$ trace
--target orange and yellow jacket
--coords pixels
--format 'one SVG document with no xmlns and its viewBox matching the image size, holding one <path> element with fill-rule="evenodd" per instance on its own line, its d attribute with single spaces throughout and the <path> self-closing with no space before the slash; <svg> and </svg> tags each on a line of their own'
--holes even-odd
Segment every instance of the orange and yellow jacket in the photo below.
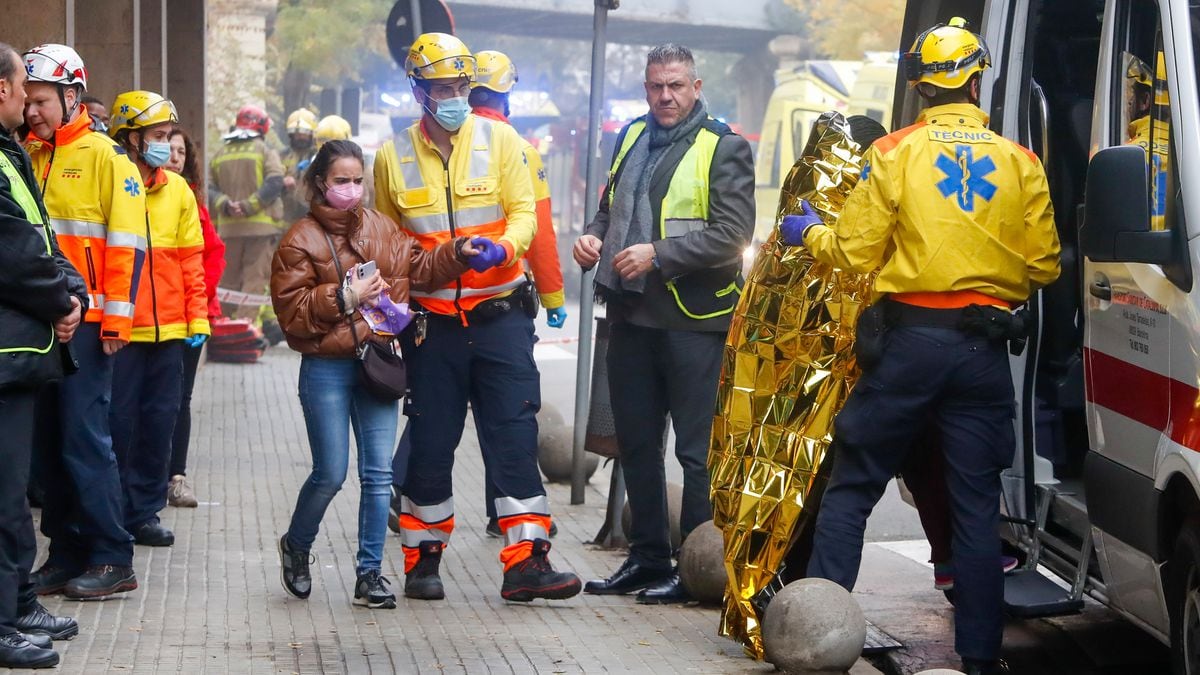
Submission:
<svg viewBox="0 0 1200 675">
<path fill-rule="evenodd" d="M 75 120 L 58 129 L 53 141 L 43 140 L 31 134 L 26 142 L 50 221 L 62 251 L 86 280 L 90 302 L 85 321 L 100 323 L 101 339 L 130 340 L 137 284 L 145 258 L 147 225 L 146 196 L 138 170 L 122 149 L 107 136 L 90 130 L 91 119 L 84 107 Z"/>
<path fill-rule="evenodd" d="M 562 307 L 565 301 L 563 289 L 564 285 L 558 253 L 556 234 L 553 222 L 548 180 L 541 155 L 528 140 L 522 139 L 524 161 L 529 170 L 534 193 L 537 228 L 524 259 L 528 264 L 543 307 L 550 309 Z M 489 108 L 480 107 L 474 110 L 475 114 L 504 123 L 511 124 L 506 116 Z"/>
<path fill-rule="evenodd" d="M 521 148 L 522 140 L 511 126 L 470 114 L 461 129 L 452 137 L 452 155 L 444 161 L 419 121 L 383 145 L 375 158 L 376 208 L 419 240 L 427 250 L 458 236 L 486 236 L 506 249 L 506 263 L 481 273 L 470 270 L 454 281 L 431 292 L 412 292 L 410 296 L 431 312 L 447 315 L 459 314 L 466 321 L 465 313 L 489 298 L 510 294 L 524 282 L 523 268 L 517 263 L 527 250 L 537 228 L 533 191 Z"/>
<path fill-rule="evenodd" d="M 149 217 L 148 264 L 143 267 L 136 304 L 132 342 L 160 342 L 189 337 L 196 334 L 211 334 L 208 316 L 204 262 L 204 242 L 196 199 L 193 191 L 182 176 L 160 168 L 155 170 L 147 184 L 147 205 Z"/>
<path fill-rule="evenodd" d="M 862 174 L 834 227 L 815 225 L 804 234 L 804 243 L 816 260 L 842 269 L 863 274 L 883 265 L 875 283 L 875 290 L 911 304 L 927 304 L 920 298 L 952 292 L 963 297 L 996 299 L 1010 303 L 1023 303 L 1035 288 L 1046 286 L 1060 276 L 1059 243 L 1046 175 L 1036 154 L 986 128 L 987 114 L 972 104 L 950 104 L 925 109 L 915 124 L 877 140 L 865 154 Z"/>
</svg>

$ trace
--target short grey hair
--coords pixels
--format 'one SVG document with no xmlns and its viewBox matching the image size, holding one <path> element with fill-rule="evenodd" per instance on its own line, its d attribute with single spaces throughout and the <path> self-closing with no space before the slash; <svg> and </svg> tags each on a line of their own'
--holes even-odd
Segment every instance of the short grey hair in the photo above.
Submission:
<svg viewBox="0 0 1200 675">
<path fill-rule="evenodd" d="M 0 42 L 0 78 L 11 82 L 18 68 L 23 67 L 20 54 L 11 46 L 4 42 Z"/>
<path fill-rule="evenodd" d="M 693 81 L 699 79 L 692 51 L 688 47 L 674 43 L 665 43 L 651 49 L 647 56 L 647 69 L 652 65 L 663 65 L 673 63 L 681 63 L 687 66 L 689 78 Z"/>
</svg>

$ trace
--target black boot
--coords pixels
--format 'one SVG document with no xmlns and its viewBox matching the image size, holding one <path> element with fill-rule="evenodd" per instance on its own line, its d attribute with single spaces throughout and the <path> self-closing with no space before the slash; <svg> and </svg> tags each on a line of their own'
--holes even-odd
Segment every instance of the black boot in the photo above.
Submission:
<svg viewBox="0 0 1200 675">
<path fill-rule="evenodd" d="M 29 642 L 23 634 L 15 632 L 0 636 L 0 667 L 9 668 L 48 668 L 56 666 L 59 662 L 59 655 L 52 649 L 38 647 Z"/>
<path fill-rule="evenodd" d="M 173 545 L 175 538 L 173 532 L 156 520 L 151 520 L 137 527 L 132 533 L 137 544 L 146 546 L 157 547 L 164 547 Z"/>
<path fill-rule="evenodd" d="M 68 598 L 79 599 L 88 599 L 101 597 L 113 594 L 135 590 L 138 586 L 133 568 L 125 566 L 102 565 L 89 567 L 85 573 L 71 580 L 64 589 L 64 593 Z"/>
<path fill-rule="evenodd" d="M 546 539 L 534 539 L 532 543 L 532 551 L 529 557 L 515 564 L 505 571 L 501 592 L 503 598 L 510 601 L 527 602 L 536 598 L 555 599 L 565 599 L 578 595 L 582 586 L 580 579 L 573 573 L 555 571 L 547 557 L 552 544 Z"/>
<path fill-rule="evenodd" d="M 444 587 L 438 571 L 444 545 L 437 541 L 424 541 L 419 544 L 419 559 L 412 569 L 407 572 L 404 592 L 405 596 L 413 599 L 434 600 L 445 599 Z"/>
<path fill-rule="evenodd" d="M 362 605 L 374 609 L 394 609 L 396 605 L 395 596 L 385 587 L 391 583 L 379 570 L 372 569 L 358 575 L 354 595 L 354 604 Z"/>
<path fill-rule="evenodd" d="M 65 640 L 75 636 L 79 633 L 79 626 L 75 619 L 68 617 L 53 616 L 41 603 L 35 601 L 32 608 L 20 615 L 14 623 L 14 627 L 26 635 L 35 634 L 41 634 L 49 636 L 53 640 Z"/>
<path fill-rule="evenodd" d="M 30 575 L 30 581 L 34 586 L 37 595 L 52 595 L 61 593 L 69 581 L 82 573 L 82 568 L 70 569 L 47 562 Z"/>
</svg>

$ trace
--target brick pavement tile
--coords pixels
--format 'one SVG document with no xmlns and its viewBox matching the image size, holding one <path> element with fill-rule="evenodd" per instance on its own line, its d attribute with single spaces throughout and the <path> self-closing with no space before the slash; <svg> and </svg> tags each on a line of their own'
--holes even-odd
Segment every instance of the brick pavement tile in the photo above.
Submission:
<svg viewBox="0 0 1200 675">
<path fill-rule="evenodd" d="M 398 537 L 388 534 L 383 569 L 399 599 L 396 610 L 370 610 L 352 605 L 357 537 L 358 482 L 354 457 L 346 483 L 329 508 L 314 547 L 314 590 L 307 602 L 288 596 L 281 587 L 276 547 L 312 462 L 296 392 L 299 357 L 279 346 L 254 365 L 206 364 L 199 373 L 194 397 L 189 479 L 202 503 L 197 509 L 164 509 L 162 519 L 177 534 L 174 548 L 137 548 L 135 564 L 141 588 L 123 596 L 87 603 L 47 597 L 48 608 L 78 618 L 83 634 L 69 643 L 60 643 L 62 673 L 417 673 L 769 672 L 770 667 L 744 659 L 738 645 L 715 635 L 718 613 L 714 608 L 640 607 L 631 597 L 581 596 L 562 602 L 507 603 L 499 597 L 501 541 L 484 536 L 483 467 L 471 420 L 456 455 L 454 483 L 458 527 L 442 561 L 448 599 L 431 603 L 403 599 L 403 557 Z M 547 485 L 553 514 L 560 528 L 550 559 L 586 579 L 604 577 L 620 564 L 624 553 L 599 549 L 588 542 L 602 526 L 608 473 L 604 468 L 592 478 L 585 505 L 569 505 L 569 485 Z"/>
</svg>

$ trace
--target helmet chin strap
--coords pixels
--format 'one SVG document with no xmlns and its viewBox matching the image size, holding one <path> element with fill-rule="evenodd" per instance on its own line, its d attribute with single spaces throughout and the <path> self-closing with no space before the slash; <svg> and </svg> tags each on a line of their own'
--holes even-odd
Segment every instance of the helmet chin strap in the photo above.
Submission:
<svg viewBox="0 0 1200 675">
<path fill-rule="evenodd" d="M 61 108 L 63 112 L 60 122 L 55 131 L 66 126 L 78 108 L 80 97 L 77 93 L 75 102 L 69 111 L 65 100 L 65 91 L 67 87 L 72 85 L 64 85 L 60 84 L 57 88 L 60 101 Z"/>
</svg>

